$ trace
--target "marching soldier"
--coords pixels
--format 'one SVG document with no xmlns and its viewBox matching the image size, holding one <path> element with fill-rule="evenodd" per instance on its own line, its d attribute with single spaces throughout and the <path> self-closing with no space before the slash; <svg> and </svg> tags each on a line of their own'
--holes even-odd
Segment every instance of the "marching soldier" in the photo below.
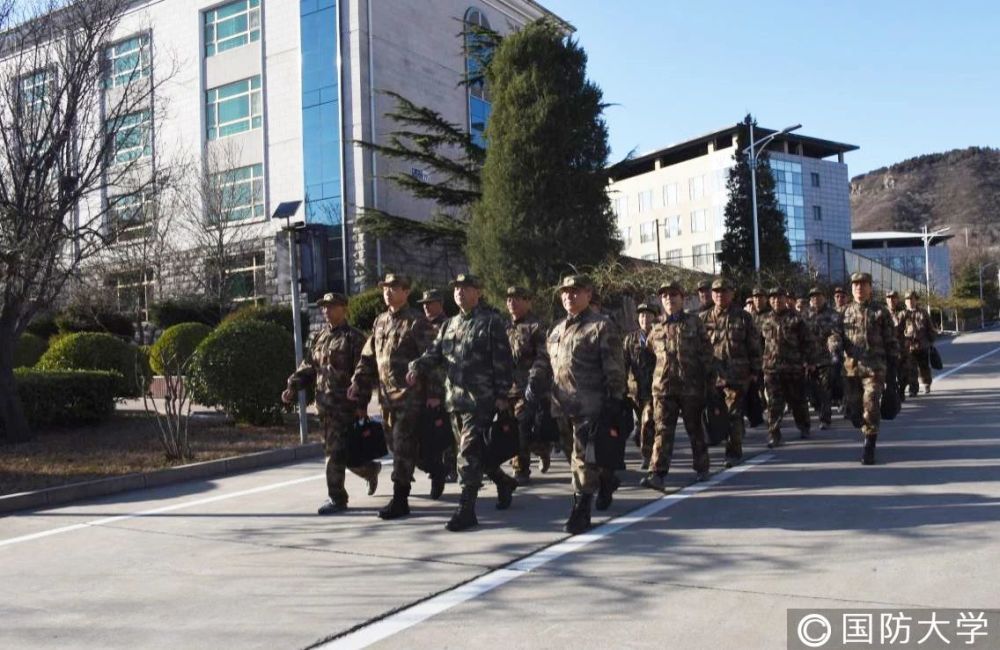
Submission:
<svg viewBox="0 0 1000 650">
<path fill-rule="evenodd" d="M 363 347 L 348 393 L 349 398 L 354 399 L 377 386 L 387 440 L 393 455 L 393 498 L 378 514 L 381 519 L 395 519 L 409 514 L 408 500 L 418 455 L 419 445 L 417 423 L 426 398 L 424 385 L 408 386 L 406 375 L 409 362 L 424 352 L 430 343 L 432 329 L 424 316 L 408 304 L 411 284 L 409 278 L 400 274 L 388 273 L 379 285 L 383 292 L 383 299 L 388 308 L 374 320 L 372 333 Z"/>
<path fill-rule="evenodd" d="M 656 357 L 647 347 L 648 338 L 659 315 L 656 305 L 643 303 L 637 306 L 637 314 L 639 329 L 628 333 L 624 340 L 624 349 L 625 367 L 628 384 L 628 397 L 635 413 L 636 435 L 643 459 L 641 469 L 648 469 L 652 452 L 654 430 L 652 402 L 652 383 Z"/>
<path fill-rule="evenodd" d="M 881 397 L 884 387 L 887 368 L 894 365 L 898 358 L 897 342 L 892 318 L 887 309 L 872 301 L 872 281 L 869 273 L 856 273 L 851 276 L 851 285 L 854 301 L 846 307 L 843 319 L 843 331 L 832 338 L 831 344 L 842 348 L 846 359 L 844 363 L 847 382 L 845 389 L 845 398 L 849 403 L 850 413 L 862 413 L 862 430 L 864 437 L 863 465 L 875 464 L 875 451 L 880 422 Z"/>
<path fill-rule="evenodd" d="M 783 288 L 774 288 L 768 293 L 773 311 L 762 322 L 762 332 L 764 339 L 763 369 L 768 398 L 767 408 L 769 436 L 768 447 L 780 446 L 782 442 L 780 427 L 786 401 L 790 407 L 803 440 L 810 436 L 810 418 L 805 397 L 805 373 L 814 371 L 814 353 L 812 337 L 807 324 L 793 309 L 789 309 Z"/>
<path fill-rule="evenodd" d="M 843 317 L 844 311 L 851 301 L 850 297 L 843 287 L 837 285 L 834 289 L 834 309 Z"/>
<path fill-rule="evenodd" d="M 916 396 L 918 391 L 918 373 L 920 382 L 924 387 L 925 394 L 929 393 L 932 380 L 929 358 L 930 349 L 937 336 L 929 314 L 926 309 L 921 308 L 919 304 L 919 294 L 915 291 L 910 291 L 906 297 L 906 307 L 903 330 L 905 341 L 905 346 L 911 357 L 912 361 L 908 370 L 908 386 L 910 396 Z"/>
<path fill-rule="evenodd" d="M 842 327 L 841 315 L 828 304 L 826 296 L 820 288 L 814 287 L 808 292 L 812 311 L 811 323 L 814 334 L 813 338 L 817 347 L 817 353 L 815 377 L 812 386 L 819 405 L 820 430 L 830 429 L 832 420 L 832 392 L 836 378 L 835 373 L 839 372 L 837 356 L 828 349 L 828 342 L 831 336 L 839 332 Z"/>
<path fill-rule="evenodd" d="M 897 387 L 901 402 L 905 400 L 907 384 L 910 368 L 914 366 L 915 362 L 905 343 L 905 330 L 906 311 L 901 303 L 898 291 L 893 290 L 886 292 L 886 307 L 892 317 L 898 344 L 899 358 L 897 365 Z"/>
<path fill-rule="evenodd" d="M 487 436 L 497 412 L 510 408 L 507 399 L 512 387 L 513 360 L 504 322 L 499 314 L 480 303 L 481 290 L 478 278 L 470 274 L 459 274 L 451 284 L 460 312 L 445 323 L 429 348 L 410 363 L 406 381 L 414 387 L 419 379 L 440 366 L 446 369 L 446 410 L 451 414 L 454 431 L 459 438 L 459 473 L 462 489 L 459 505 L 446 525 L 447 530 L 458 532 L 478 525 L 475 505 L 484 474 L 495 482 L 497 489 L 497 509 L 508 509 L 518 482 L 495 466 L 484 466 L 484 454 Z"/>
<path fill-rule="evenodd" d="M 324 327 L 311 340 L 307 354 L 297 369 L 289 378 L 281 399 L 287 404 L 293 404 L 297 391 L 315 387 L 315 399 L 324 433 L 324 452 L 326 459 L 326 478 L 329 499 L 319 507 L 318 514 L 325 515 L 340 512 L 348 508 L 348 494 L 345 488 L 346 450 L 346 436 L 357 416 L 364 414 L 371 394 L 358 393 L 353 400 L 348 398 L 347 392 L 352 372 L 359 359 L 366 338 L 363 333 L 347 324 L 346 315 L 348 299 L 340 293 L 327 293 L 317 303 L 325 321 Z M 368 482 L 368 495 L 374 495 L 382 465 L 378 462 L 371 462 L 365 465 L 349 469 Z"/>
<path fill-rule="evenodd" d="M 697 286 L 697 291 L 699 303 L 697 310 L 698 314 L 702 314 L 712 309 L 714 306 L 711 289 L 711 280 L 701 280 Z"/>
<path fill-rule="evenodd" d="M 762 368 L 762 356 L 760 336 L 754 326 L 752 317 L 733 303 L 733 288 L 727 279 L 717 279 L 712 284 L 714 308 L 700 315 L 713 350 L 716 379 L 715 388 L 723 391 L 730 424 L 730 431 L 726 446 L 726 467 L 731 467 L 743 460 L 742 443 L 744 431 L 743 409 L 746 391 L 753 390 L 756 379 Z"/>
<path fill-rule="evenodd" d="M 441 461 L 441 466 L 428 468 L 431 473 L 431 490 L 430 497 L 435 500 L 442 495 L 445 482 L 453 482 L 457 481 L 456 450 L 453 444 L 444 450 Z M 422 307 L 425 317 L 431 328 L 430 340 L 434 340 L 441 327 L 448 319 L 444 309 L 443 296 L 439 289 L 431 289 L 423 292 L 422 298 L 416 302 Z M 425 384 L 426 396 L 426 404 L 429 409 L 436 409 L 440 407 L 444 398 L 444 386 L 445 376 L 442 368 L 429 375 Z"/>
<path fill-rule="evenodd" d="M 620 412 L 626 390 L 626 383 L 621 337 L 617 326 L 606 317 L 589 310 L 594 285 L 586 274 L 565 277 L 559 288 L 562 305 L 568 315 L 551 329 L 547 342 L 553 380 L 552 391 L 553 413 L 562 420 L 562 428 L 572 436 L 572 462 L 574 498 L 572 511 L 564 527 L 568 533 L 577 534 L 589 530 L 593 495 L 598 492 L 598 509 L 609 507 L 618 481 L 612 471 L 599 465 L 595 445 L 598 428 L 604 412 Z"/>
<path fill-rule="evenodd" d="M 712 380 L 712 348 L 700 317 L 683 309 L 684 293 L 680 284 L 676 281 L 663 284 L 658 291 L 665 314 L 661 322 L 653 328 L 647 344 L 656 357 L 652 388 L 655 436 L 649 474 L 641 480 L 641 485 L 658 490 L 664 489 L 666 476 L 670 466 L 678 417 L 682 418 L 691 444 L 694 470 L 699 481 L 708 479 L 709 473 L 709 457 L 702 418 L 707 390 Z"/>
<path fill-rule="evenodd" d="M 752 287 L 751 297 L 753 302 L 754 308 L 753 320 L 755 328 L 760 338 L 760 345 L 763 350 L 763 338 L 762 331 L 764 320 L 772 311 L 767 293 L 763 288 L 759 286 Z M 766 409 L 767 398 L 764 381 L 763 373 L 762 371 L 758 374 L 754 389 L 758 391 L 760 402 Z"/>
<path fill-rule="evenodd" d="M 533 409 L 527 404 L 526 391 L 532 396 L 532 401 L 549 408 L 548 391 L 544 381 L 549 365 L 546 343 L 546 327 L 532 312 L 531 295 L 522 287 L 510 286 L 506 292 L 506 304 L 511 320 L 507 325 L 507 334 L 513 357 L 513 384 L 508 397 L 515 417 L 519 422 L 524 418 L 533 416 Z M 541 463 L 541 473 L 547 473 L 551 459 L 551 445 L 538 441 L 530 441 L 522 438 L 518 455 L 512 461 L 516 479 L 521 486 L 530 482 L 530 463 L 531 453 L 538 455 Z"/>
</svg>

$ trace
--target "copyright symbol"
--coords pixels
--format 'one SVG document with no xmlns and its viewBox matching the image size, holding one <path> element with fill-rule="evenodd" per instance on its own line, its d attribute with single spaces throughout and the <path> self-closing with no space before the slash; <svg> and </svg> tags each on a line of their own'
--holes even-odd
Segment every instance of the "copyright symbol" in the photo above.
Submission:
<svg viewBox="0 0 1000 650">
<path fill-rule="evenodd" d="M 797 628 L 797 633 L 800 641 L 809 648 L 817 648 L 826 644 L 832 636 L 832 627 L 828 619 L 822 615 L 818 614 L 810 614 L 803 617 L 800 621 Z M 817 634 L 813 631 L 817 626 L 819 633 Z"/>
</svg>

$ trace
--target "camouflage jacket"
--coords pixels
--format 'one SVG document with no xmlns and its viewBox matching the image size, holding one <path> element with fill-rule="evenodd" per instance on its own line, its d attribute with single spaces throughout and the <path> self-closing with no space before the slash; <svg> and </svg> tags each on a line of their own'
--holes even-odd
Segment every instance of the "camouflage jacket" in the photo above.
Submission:
<svg viewBox="0 0 1000 650">
<path fill-rule="evenodd" d="M 398 407 L 406 405 L 411 399 L 421 399 L 425 393 L 425 387 L 419 383 L 413 387 L 408 386 L 405 379 L 410 361 L 420 356 L 427 348 L 431 341 L 432 328 L 423 314 L 405 305 L 401 310 L 394 313 L 389 309 L 382 313 L 374 321 L 372 333 L 364 346 L 352 380 L 359 388 L 371 390 L 377 384 L 380 404 L 384 407 Z"/>
<path fill-rule="evenodd" d="M 443 401 L 445 396 L 445 385 L 446 375 L 444 367 L 440 367 L 433 370 L 428 373 L 425 381 L 426 395 L 427 399 L 438 399 Z M 437 318 L 427 320 L 431 327 L 431 341 L 435 340 L 443 325 L 450 319 L 443 311 Z"/>
<path fill-rule="evenodd" d="M 295 391 L 314 387 L 316 404 L 320 414 L 344 408 L 348 403 L 346 394 L 351 381 L 351 376 L 360 357 L 365 341 L 365 335 L 361 331 L 349 326 L 345 323 L 339 327 L 325 326 L 312 337 L 302 362 L 288 380 L 288 387 Z M 361 395 L 355 404 L 357 408 L 367 408 L 371 392 Z"/>
<path fill-rule="evenodd" d="M 845 357 L 844 368 L 847 376 L 860 377 L 884 375 L 888 364 L 895 363 L 898 358 L 898 343 L 891 313 L 883 306 L 869 301 L 865 303 L 851 303 L 845 310 L 843 318 L 843 331 L 831 337 L 830 345 L 843 349 Z"/>
<path fill-rule="evenodd" d="M 719 306 L 700 315 L 709 340 L 713 348 L 714 364 L 716 376 L 730 386 L 745 386 L 750 378 L 758 375 L 762 367 L 762 352 L 760 336 L 755 327 L 753 317 L 742 309 L 732 304 L 729 309 L 724 310 Z"/>
<path fill-rule="evenodd" d="M 816 365 L 821 367 L 831 365 L 835 349 L 830 349 L 829 344 L 830 337 L 842 330 L 842 315 L 827 304 L 820 310 L 814 311 L 808 325 L 812 327 L 813 339 L 817 348 L 817 354 Z"/>
<path fill-rule="evenodd" d="M 902 335 L 907 351 L 923 351 L 929 349 L 935 340 L 936 334 L 930 317 L 927 311 L 921 307 L 914 310 L 907 309 L 903 311 L 901 322 Z"/>
<path fill-rule="evenodd" d="M 410 369 L 417 374 L 425 376 L 435 368 L 444 367 L 446 375 L 445 388 L 445 407 L 448 412 L 479 413 L 495 411 L 495 400 L 508 397 L 513 383 L 513 360 L 503 318 L 496 312 L 480 305 L 467 313 L 460 313 L 446 321 L 433 342 L 421 356 L 410 363 Z"/>
<path fill-rule="evenodd" d="M 692 397 L 704 400 L 709 382 L 712 381 L 712 347 L 705 330 L 704 324 L 698 315 L 687 312 L 664 317 L 663 321 L 655 325 L 646 344 L 656 357 L 652 388 L 653 397 L 681 396 Z"/>
<path fill-rule="evenodd" d="M 762 322 L 762 334 L 764 338 L 763 369 L 765 373 L 788 372 L 804 372 L 805 364 L 814 364 L 817 360 L 811 329 L 798 313 L 791 309 L 786 309 L 780 312 L 772 311 Z"/>
<path fill-rule="evenodd" d="M 593 416 L 600 414 L 607 398 L 623 399 L 626 391 L 626 384 L 621 337 L 618 328 L 608 317 L 585 310 L 576 316 L 569 316 L 554 326 L 548 335 L 547 346 L 551 366 L 553 403 L 554 411 L 568 417 Z"/>
<path fill-rule="evenodd" d="M 628 333 L 625 337 L 623 344 L 625 369 L 627 378 L 628 395 L 635 404 L 639 405 L 650 401 L 652 397 L 652 383 L 656 360 L 655 354 L 648 348 L 647 344 L 649 336 L 640 329 Z"/>
<path fill-rule="evenodd" d="M 764 310 L 758 311 L 753 314 L 753 319 L 754 325 L 761 337 L 763 337 L 762 333 L 763 329 L 763 322 L 766 317 L 772 313 L 771 309 L 768 305 Z"/>
<path fill-rule="evenodd" d="M 548 371 L 550 366 L 546 346 L 546 327 L 535 315 L 529 313 L 523 319 L 506 323 L 506 331 L 513 358 L 513 382 L 509 397 L 513 399 L 519 399 L 523 397 L 526 388 L 530 384 L 534 394 L 540 398 L 548 392 Z"/>
</svg>

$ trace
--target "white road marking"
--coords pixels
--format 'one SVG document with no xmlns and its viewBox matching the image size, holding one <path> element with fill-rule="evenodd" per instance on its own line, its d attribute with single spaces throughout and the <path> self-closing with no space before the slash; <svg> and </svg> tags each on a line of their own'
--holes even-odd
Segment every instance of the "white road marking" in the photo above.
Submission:
<svg viewBox="0 0 1000 650">
<path fill-rule="evenodd" d="M 743 472 L 774 458 L 774 454 L 768 453 L 756 457 L 739 466 L 715 475 L 706 482 L 693 484 L 677 492 L 663 497 L 634 511 L 611 520 L 585 534 L 573 536 L 529 555 L 505 567 L 495 570 L 450 590 L 444 592 L 317 647 L 325 649 L 364 648 L 399 633 L 460 604 L 478 597 L 565 555 L 573 553 L 594 542 L 614 534 L 627 527 L 642 521 Z"/>
<path fill-rule="evenodd" d="M 1000 351 L 1000 346 L 988 352 L 974 358 L 956 367 L 937 375 L 934 379 L 940 381 L 972 364 L 973 364 Z"/>
</svg>

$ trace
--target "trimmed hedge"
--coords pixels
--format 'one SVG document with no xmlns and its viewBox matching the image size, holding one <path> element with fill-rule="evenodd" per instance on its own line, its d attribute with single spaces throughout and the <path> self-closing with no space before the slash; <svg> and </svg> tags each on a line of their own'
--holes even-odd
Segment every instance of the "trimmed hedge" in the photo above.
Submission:
<svg viewBox="0 0 1000 650">
<path fill-rule="evenodd" d="M 218 306 L 197 298 L 182 298 L 178 299 L 168 300 L 152 305 L 149 310 L 150 321 L 159 328 L 166 329 L 175 325 L 186 323 L 201 323 L 213 327 L 219 324 L 221 317 L 220 311 Z"/>
<path fill-rule="evenodd" d="M 382 290 L 376 286 L 349 298 L 347 318 L 351 326 L 370 333 L 375 319 L 386 307 L 382 295 Z M 415 295 L 411 293 L 411 298 Z"/>
<path fill-rule="evenodd" d="M 104 311 L 93 312 L 80 307 L 72 307 L 55 317 L 55 323 L 60 333 L 98 332 L 114 334 L 125 339 L 132 340 L 135 335 L 135 327 L 130 316 L 116 312 Z"/>
<path fill-rule="evenodd" d="M 168 328 L 150 348 L 149 355 L 151 368 L 155 374 L 162 375 L 173 374 L 191 358 L 200 343 L 211 334 L 212 330 L 207 325 L 200 323 L 182 323 Z"/>
<path fill-rule="evenodd" d="M 19 338 L 15 346 L 14 355 L 14 368 L 25 368 L 34 366 L 40 359 L 46 351 L 48 347 L 48 342 L 43 338 L 29 332 L 25 332 Z"/>
<path fill-rule="evenodd" d="M 290 334 L 294 334 L 294 324 L 292 307 L 286 305 L 248 305 L 228 314 L 222 321 L 221 325 L 226 326 L 235 322 L 244 322 L 250 320 L 270 323 L 280 326 Z M 301 326 L 303 341 L 307 341 L 309 336 L 309 316 L 304 311 L 301 316 Z"/>
<path fill-rule="evenodd" d="M 114 411 L 115 391 L 123 378 L 117 372 L 72 370 L 68 371 L 42 371 L 31 369 L 19 369 L 14 371 L 18 394 L 29 425 L 33 428 L 55 425 L 76 426 L 99 423 L 110 418 Z"/>
<path fill-rule="evenodd" d="M 48 339 L 58 333 L 58 328 L 55 322 L 55 318 L 53 315 L 46 314 L 35 317 L 24 330 L 27 332 L 33 334 L 43 339 Z"/>
<path fill-rule="evenodd" d="M 213 331 L 197 348 L 189 376 L 192 397 L 197 403 L 219 406 L 236 420 L 253 424 L 270 424 L 280 422 L 283 409 L 280 396 L 286 385 L 286 380 L 295 368 L 292 335 L 278 325 L 254 320 L 232 322 Z"/>
<path fill-rule="evenodd" d="M 140 353 L 139 348 L 107 333 L 85 332 L 65 336 L 53 343 L 36 365 L 36 369 L 54 371 L 83 370 L 99 370 L 116 372 L 120 378 L 115 389 L 115 397 L 140 397 L 148 386 L 150 373 L 146 356 Z M 142 386 L 138 379 L 142 375 Z"/>
</svg>

